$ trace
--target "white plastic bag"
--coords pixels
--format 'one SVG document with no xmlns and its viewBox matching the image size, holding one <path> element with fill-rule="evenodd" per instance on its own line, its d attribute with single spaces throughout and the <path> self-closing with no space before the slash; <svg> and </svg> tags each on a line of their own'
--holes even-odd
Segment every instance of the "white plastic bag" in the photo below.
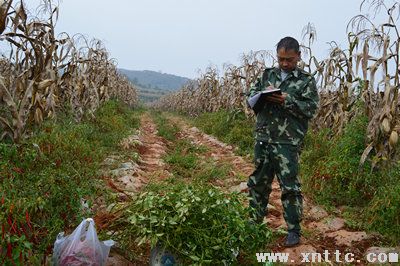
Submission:
<svg viewBox="0 0 400 266">
<path fill-rule="evenodd" d="M 111 246 L 114 245 L 114 241 L 110 240 L 100 242 L 98 239 L 93 219 L 89 218 L 82 221 L 79 226 L 75 229 L 71 235 L 65 237 L 63 232 L 58 235 L 54 245 L 53 256 L 53 261 L 52 265 L 61 266 L 76 266 L 80 265 L 89 266 L 101 266 L 105 265 Z"/>
</svg>

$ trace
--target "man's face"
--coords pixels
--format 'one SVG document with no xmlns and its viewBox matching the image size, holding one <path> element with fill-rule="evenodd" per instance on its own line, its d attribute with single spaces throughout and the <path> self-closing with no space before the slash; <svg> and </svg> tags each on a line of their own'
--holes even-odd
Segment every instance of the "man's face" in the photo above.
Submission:
<svg viewBox="0 0 400 266">
<path fill-rule="evenodd" d="M 287 50 L 283 48 L 282 48 L 277 51 L 277 57 L 279 65 L 279 66 L 283 71 L 288 72 L 292 71 L 296 68 L 297 64 L 300 59 L 300 52 L 296 52 L 293 50 Z"/>
</svg>

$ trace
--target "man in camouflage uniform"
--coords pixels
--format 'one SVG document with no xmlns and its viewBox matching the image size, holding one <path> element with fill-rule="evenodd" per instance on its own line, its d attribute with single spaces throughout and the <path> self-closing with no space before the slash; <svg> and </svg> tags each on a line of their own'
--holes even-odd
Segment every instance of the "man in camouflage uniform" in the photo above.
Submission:
<svg viewBox="0 0 400 266">
<path fill-rule="evenodd" d="M 285 242 L 285 246 L 293 246 L 299 243 L 301 230 L 300 223 L 302 219 L 302 197 L 298 173 L 298 157 L 299 149 L 308 128 L 308 121 L 313 117 L 318 105 L 318 94 L 315 79 L 308 73 L 296 67 L 300 57 L 299 44 L 294 38 L 284 37 L 277 45 L 277 55 L 279 68 L 267 68 L 250 89 L 249 98 L 271 86 L 281 89 L 282 94 L 274 94 L 266 97 L 264 102 L 256 112 L 257 118 L 255 134 L 255 171 L 250 175 L 248 183 L 250 198 L 250 205 L 254 211 L 254 218 L 256 222 L 262 222 L 264 217 L 267 213 L 267 207 L 270 194 L 272 190 L 272 182 L 275 175 L 277 176 L 281 190 L 281 199 L 284 210 L 284 217 L 288 227 L 288 235 Z"/>
</svg>

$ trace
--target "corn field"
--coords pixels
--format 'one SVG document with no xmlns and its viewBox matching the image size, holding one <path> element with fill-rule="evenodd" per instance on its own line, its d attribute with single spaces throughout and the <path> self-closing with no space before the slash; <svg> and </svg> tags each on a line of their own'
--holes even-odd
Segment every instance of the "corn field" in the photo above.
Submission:
<svg viewBox="0 0 400 266">
<path fill-rule="evenodd" d="M 14 4 L 12 0 L 0 0 L 0 40 L 2 47 L 8 47 L 8 54 L 2 53 L 0 60 L 0 139 L 7 137 L 16 142 L 27 136 L 31 127 L 36 124 L 40 124 L 44 119 L 56 117 L 56 113 L 71 109 L 78 121 L 84 114 L 93 115 L 100 104 L 112 98 L 116 98 L 132 106 L 137 103 L 137 93 L 135 87 L 123 76 L 117 73 L 116 64 L 100 41 L 95 39 L 90 41 L 79 35 L 70 36 L 66 33 L 55 36 L 55 25 L 58 18 L 59 8 L 50 0 L 42 0 L 40 11 L 41 18 L 29 16 L 23 1 Z"/>
<path fill-rule="evenodd" d="M 345 126 L 355 115 L 364 114 L 369 118 L 366 147 L 359 164 L 363 164 L 368 157 L 372 157 L 372 166 L 393 157 L 400 130 L 398 93 L 399 89 L 399 51 L 400 39 L 399 30 L 396 24 L 400 7 L 398 2 L 388 8 L 383 0 L 361 2 L 361 9 L 368 3 L 375 14 L 383 10 L 387 13 L 387 21 L 376 26 L 367 15 L 357 15 L 348 23 L 348 49 L 342 49 L 332 41 L 329 57 L 323 60 L 317 60 L 312 54 L 311 46 L 316 37 L 316 30 L 312 24 L 308 24 L 303 31 L 303 42 L 301 46 L 303 59 L 299 63 L 299 67 L 311 73 L 315 76 L 318 85 L 320 97 L 320 104 L 316 116 L 311 123 L 314 130 L 326 128 L 332 129 L 333 135 L 341 134 Z M 216 67 L 210 67 L 195 80 L 178 91 L 163 98 L 155 104 L 156 108 L 178 111 L 191 115 L 197 115 L 203 112 L 213 112 L 223 109 L 244 111 L 250 118 L 254 114 L 247 106 L 246 97 L 251 85 L 267 66 L 276 66 L 276 60 L 271 52 L 259 51 L 243 55 L 239 66 L 228 65 L 223 67 L 223 74 L 220 76 Z"/>
</svg>

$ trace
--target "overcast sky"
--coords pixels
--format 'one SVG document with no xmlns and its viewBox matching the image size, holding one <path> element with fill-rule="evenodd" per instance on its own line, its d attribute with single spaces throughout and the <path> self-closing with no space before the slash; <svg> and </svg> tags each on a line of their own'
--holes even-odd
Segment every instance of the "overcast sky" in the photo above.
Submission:
<svg viewBox="0 0 400 266">
<path fill-rule="evenodd" d="M 327 42 L 336 41 L 346 48 L 346 25 L 351 18 L 359 13 L 360 0 L 305 0 L 299 1 L 289 0 L 142 0 L 62 0 L 60 6 L 60 14 L 57 28 L 58 32 L 81 33 L 89 37 L 95 37 L 103 41 L 113 57 L 118 60 L 118 67 L 135 70 L 151 70 L 174 74 L 192 78 L 196 77 L 199 69 L 204 70 L 210 63 L 221 67 L 223 63 L 238 64 L 241 53 L 258 50 L 274 50 L 279 39 L 286 36 L 293 36 L 300 41 L 303 27 L 309 22 L 315 25 L 317 32 L 317 40 L 313 47 L 314 52 L 319 58 L 327 56 L 329 47 Z M 32 6 L 35 0 L 28 0 L 26 4 Z"/>
</svg>

